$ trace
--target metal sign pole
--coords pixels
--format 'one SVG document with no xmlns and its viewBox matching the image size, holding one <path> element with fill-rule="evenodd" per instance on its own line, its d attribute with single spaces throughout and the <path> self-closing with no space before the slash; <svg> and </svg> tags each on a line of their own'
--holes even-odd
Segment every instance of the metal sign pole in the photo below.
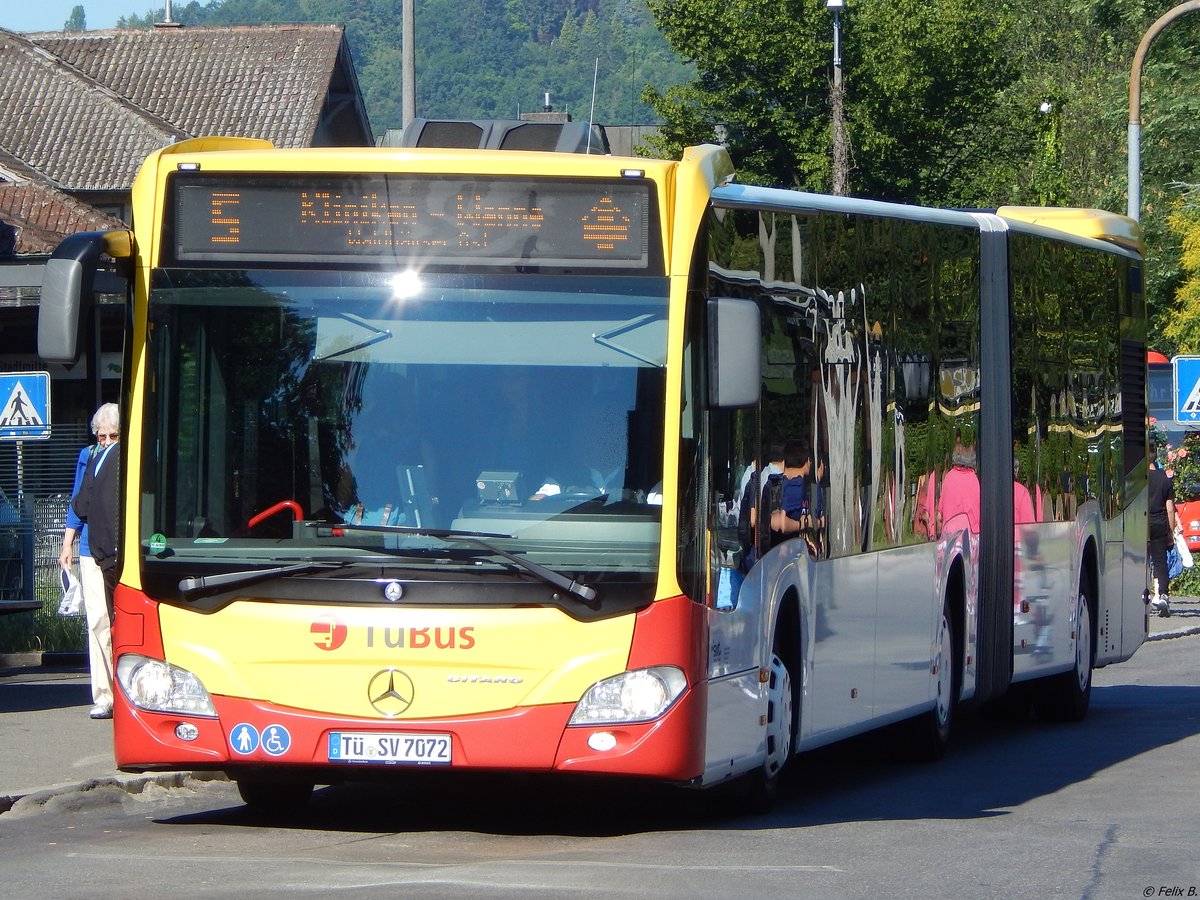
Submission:
<svg viewBox="0 0 1200 900">
<path fill-rule="evenodd" d="M 15 442 L 17 477 L 17 507 L 19 511 L 23 511 L 24 507 L 24 501 L 23 478 L 24 471 L 23 460 L 23 441 L 19 440 Z"/>
<path fill-rule="evenodd" d="M 33 538 L 34 526 L 32 511 L 26 508 L 24 489 L 23 439 L 15 442 L 17 476 L 17 490 L 16 494 L 17 508 L 21 524 L 22 556 L 22 599 L 27 602 L 33 601 L 35 592 L 34 563 L 34 542 Z"/>
</svg>

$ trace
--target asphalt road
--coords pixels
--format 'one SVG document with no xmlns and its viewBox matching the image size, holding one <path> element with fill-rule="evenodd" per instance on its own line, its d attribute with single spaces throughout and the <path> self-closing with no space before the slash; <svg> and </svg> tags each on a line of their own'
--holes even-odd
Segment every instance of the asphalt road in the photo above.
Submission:
<svg viewBox="0 0 1200 900">
<path fill-rule="evenodd" d="M 353 897 L 923 897 L 1056 897 L 1113 898 L 1200 896 L 1200 817 L 1196 812 L 1200 722 L 1200 640 L 1185 629 L 1180 637 L 1147 643 L 1130 662 L 1097 672 L 1091 714 L 1079 725 L 998 722 L 974 716 L 960 720 L 950 756 L 935 765 L 890 762 L 875 739 L 801 757 L 775 811 L 765 816 L 736 816 L 705 798 L 613 787 L 502 779 L 331 787 L 316 792 L 311 810 L 293 820 L 255 820 L 227 782 L 185 782 L 178 786 L 104 784 L 28 795 L 0 817 L 0 883 L 6 896 L 29 898 L 94 897 L 269 897 L 332 893 Z"/>
</svg>

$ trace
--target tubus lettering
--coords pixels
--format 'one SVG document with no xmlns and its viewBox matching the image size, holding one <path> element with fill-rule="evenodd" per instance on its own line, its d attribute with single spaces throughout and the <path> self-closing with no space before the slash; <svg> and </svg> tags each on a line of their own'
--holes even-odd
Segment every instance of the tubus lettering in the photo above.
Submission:
<svg viewBox="0 0 1200 900">
<path fill-rule="evenodd" d="M 426 627 L 386 627 L 366 626 L 366 647 L 371 648 L 380 647 L 390 649 L 425 649 L 432 648 L 446 650 L 467 650 L 475 647 L 474 626 Z"/>
</svg>

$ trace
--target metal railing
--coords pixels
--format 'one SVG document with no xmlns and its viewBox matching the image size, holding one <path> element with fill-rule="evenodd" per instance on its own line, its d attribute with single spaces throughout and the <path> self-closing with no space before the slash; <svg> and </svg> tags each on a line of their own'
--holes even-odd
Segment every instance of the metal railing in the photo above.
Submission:
<svg viewBox="0 0 1200 900">
<path fill-rule="evenodd" d="M 85 649 L 86 627 L 82 616 L 65 619 L 56 615 L 61 592 L 58 561 L 78 451 L 87 441 L 87 426 L 57 425 L 51 439 L 22 444 L 19 469 L 17 449 L 12 442 L 0 443 L 0 612 L 12 613 L 0 617 L 0 652 L 32 649 L 78 651 Z"/>
</svg>

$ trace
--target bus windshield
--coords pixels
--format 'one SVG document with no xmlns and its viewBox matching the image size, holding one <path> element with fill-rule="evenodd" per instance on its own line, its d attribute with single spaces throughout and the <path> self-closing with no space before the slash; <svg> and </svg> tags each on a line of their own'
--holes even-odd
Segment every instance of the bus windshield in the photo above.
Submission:
<svg viewBox="0 0 1200 900">
<path fill-rule="evenodd" d="M 432 552 L 454 542 L 443 531 L 470 532 L 537 564 L 602 580 L 617 573 L 647 576 L 658 567 L 667 305 L 666 278 L 614 276 L 589 281 L 542 275 L 399 275 L 381 272 L 176 269 L 155 272 L 149 304 L 140 537 L 145 567 L 161 575 L 189 575 L 189 567 L 391 557 L 400 566 L 512 567 L 478 552 Z"/>
</svg>

